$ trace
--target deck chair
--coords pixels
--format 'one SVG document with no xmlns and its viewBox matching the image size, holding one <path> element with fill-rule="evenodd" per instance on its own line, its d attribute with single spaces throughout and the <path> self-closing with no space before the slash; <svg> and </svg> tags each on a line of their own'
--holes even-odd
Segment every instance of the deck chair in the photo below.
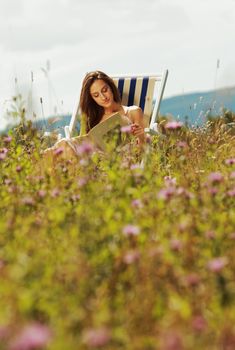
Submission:
<svg viewBox="0 0 235 350">
<path fill-rule="evenodd" d="M 144 75 L 132 75 L 134 76 L 126 75 L 110 75 L 116 85 L 119 91 L 121 96 L 122 104 L 128 106 L 134 105 L 139 106 L 143 110 L 144 116 L 145 132 L 154 135 L 159 134 L 157 126 L 157 119 L 160 109 L 160 105 L 163 95 L 168 75 L 168 70 L 164 70 L 162 74 Z M 78 117 L 80 113 L 79 108 L 79 101 L 77 101 L 71 118 L 70 124 L 64 128 L 65 132 L 65 137 L 68 139 L 74 136 L 74 131 L 76 127 Z"/>
</svg>

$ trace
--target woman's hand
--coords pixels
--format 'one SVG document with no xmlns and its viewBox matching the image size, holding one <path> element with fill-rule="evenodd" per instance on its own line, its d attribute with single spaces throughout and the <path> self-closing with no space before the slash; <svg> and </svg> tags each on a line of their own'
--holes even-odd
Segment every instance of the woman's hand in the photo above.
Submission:
<svg viewBox="0 0 235 350">
<path fill-rule="evenodd" d="M 144 135 L 144 128 L 140 125 L 136 123 L 133 123 L 131 126 L 132 134 L 137 137 L 142 136 L 140 135 Z"/>
</svg>

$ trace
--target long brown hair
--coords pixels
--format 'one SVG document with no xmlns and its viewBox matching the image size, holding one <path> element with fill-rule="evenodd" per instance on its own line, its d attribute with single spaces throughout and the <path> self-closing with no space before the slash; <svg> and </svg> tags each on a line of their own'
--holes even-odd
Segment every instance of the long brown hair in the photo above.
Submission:
<svg viewBox="0 0 235 350">
<path fill-rule="evenodd" d="M 104 81 L 110 87 L 113 94 L 114 101 L 121 104 L 121 100 L 119 92 L 116 86 L 113 81 L 109 76 L 104 73 L 100 71 L 94 71 L 86 74 L 86 75 L 83 81 L 82 86 L 80 97 L 80 105 L 81 113 L 86 115 L 87 123 L 86 128 L 86 132 L 87 132 L 99 123 L 104 113 L 104 108 L 96 103 L 93 99 L 90 93 L 90 88 L 95 80 L 100 79 Z"/>
</svg>

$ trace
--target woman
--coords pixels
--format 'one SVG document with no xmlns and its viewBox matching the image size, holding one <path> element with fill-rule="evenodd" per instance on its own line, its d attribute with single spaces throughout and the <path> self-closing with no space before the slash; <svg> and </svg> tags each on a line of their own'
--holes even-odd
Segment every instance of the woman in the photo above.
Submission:
<svg viewBox="0 0 235 350">
<path fill-rule="evenodd" d="M 100 71 L 96 71 L 87 73 L 83 81 L 80 98 L 80 107 L 82 115 L 80 136 L 89 132 L 94 126 L 108 118 L 118 111 L 123 118 L 126 118 L 131 127 L 132 134 L 137 138 L 137 142 L 141 147 L 145 141 L 143 112 L 140 107 L 134 106 L 130 106 L 128 107 L 121 104 L 121 100 L 119 92 L 112 79 L 104 73 Z M 64 155 L 65 157 L 73 155 L 76 153 L 76 147 L 72 147 L 76 144 L 76 137 L 69 140 L 63 139 L 61 141 L 57 142 L 55 146 L 45 151 L 46 154 L 51 151 L 55 152 L 58 147 L 64 147 L 65 150 Z"/>
</svg>

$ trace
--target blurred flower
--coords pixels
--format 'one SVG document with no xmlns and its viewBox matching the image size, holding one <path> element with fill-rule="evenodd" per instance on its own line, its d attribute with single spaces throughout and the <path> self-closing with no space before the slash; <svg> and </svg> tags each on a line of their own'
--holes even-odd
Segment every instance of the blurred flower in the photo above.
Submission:
<svg viewBox="0 0 235 350">
<path fill-rule="evenodd" d="M 227 257 L 219 257 L 215 258 L 209 261 L 207 265 L 209 270 L 213 272 L 219 272 L 227 265 L 228 261 Z"/>
<path fill-rule="evenodd" d="M 218 193 L 218 189 L 214 187 L 209 187 L 207 190 L 209 194 L 213 196 L 217 194 Z"/>
<path fill-rule="evenodd" d="M 133 199 L 131 203 L 131 205 L 133 208 L 137 208 L 138 209 L 143 208 L 143 204 L 141 200 L 139 199 Z"/>
<path fill-rule="evenodd" d="M 233 188 L 233 189 L 228 191 L 227 194 L 229 197 L 235 197 L 235 188 Z"/>
<path fill-rule="evenodd" d="M 127 236 L 137 236 L 140 232 L 140 231 L 139 227 L 134 225 L 129 224 L 125 226 L 124 226 L 123 230 L 123 234 Z"/>
<path fill-rule="evenodd" d="M 48 327 L 38 323 L 34 323 L 32 324 L 27 326 L 21 331 L 10 345 L 9 349 L 12 350 L 27 350 L 42 349 L 46 347 L 51 339 L 51 333 Z"/>
<path fill-rule="evenodd" d="M 0 149 L 0 153 L 3 154 L 7 154 L 8 153 L 8 149 L 4 147 Z"/>
<path fill-rule="evenodd" d="M 40 190 L 38 191 L 38 195 L 40 198 L 44 198 L 46 195 L 46 191 L 44 190 Z"/>
<path fill-rule="evenodd" d="M 235 171 L 233 171 L 232 173 L 231 171 L 230 177 L 231 179 L 235 179 Z"/>
<path fill-rule="evenodd" d="M 223 175 L 219 172 L 213 172 L 208 175 L 208 180 L 213 183 L 218 183 L 223 181 L 224 179 Z"/>
<path fill-rule="evenodd" d="M 235 232 L 232 232 L 229 236 L 229 238 L 235 240 Z"/>
<path fill-rule="evenodd" d="M 177 182 L 176 178 L 172 178 L 171 176 L 166 176 L 164 177 L 164 181 L 167 187 L 168 186 L 172 186 L 176 185 L 176 181 Z"/>
<path fill-rule="evenodd" d="M 197 316 L 195 316 L 192 321 L 192 328 L 196 331 L 201 332 L 205 330 L 207 326 L 207 322 L 206 321 L 203 317 L 204 316 L 199 315 Z"/>
<path fill-rule="evenodd" d="M 58 155 L 63 153 L 64 152 L 64 148 L 63 147 L 59 147 L 57 148 L 53 151 L 54 155 Z"/>
<path fill-rule="evenodd" d="M 10 143 L 12 141 L 12 137 L 11 136 L 7 136 L 3 138 L 3 141 L 6 143 Z"/>
<path fill-rule="evenodd" d="M 6 153 L 0 153 L 0 160 L 4 160 L 6 157 Z"/>
<path fill-rule="evenodd" d="M 8 185 L 12 183 L 12 180 L 10 179 L 5 179 L 4 182 L 7 186 Z"/>
<path fill-rule="evenodd" d="M 166 128 L 164 129 L 172 129 L 170 130 L 175 129 L 180 129 L 183 125 L 183 123 L 178 121 L 170 121 L 166 123 L 164 127 Z"/>
<path fill-rule="evenodd" d="M 124 255 L 123 259 L 124 263 L 129 264 L 131 264 L 139 260 L 140 256 L 140 255 L 139 251 L 135 250 L 131 250 L 129 251 Z"/>
<path fill-rule="evenodd" d="M 225 164 L 230 165 L 231 165 L 235 164 L 235 158 L 229 158 L 231 159 L 226 159 L 225 162 Z"/>
<path fill-rule="evenodd" d="M 54 188 L 51 192 L 51 197 L 55 198 L 59 196 L 60 194 L 60 190 L 58 188 Z"/>
<path fill-rule="evenodd" d="M 0 342 L 5 340 L 9 334 L 9 329 L 8 327 L 4 325 L 0 325 Z"/>
<path fill-rule="evenodd" d="M 17 165 L 16 167 L 16 171 L 19 172 L 21 172 L 22 168 L 22 166 L 21 165 Z"/>
<path fill-rule="evenodd" d="M 169 200 L 175 193 L 175 188 L 173 187 L 167 187 L 169 188 L 164 188 L 159 191 L 157 195 L 157 198 L 165 200 Z"/>
<path fill-rule="evenodd" d="M 109 340 L 110 342 L 111 337 L 110 333 L 108 329 L 104 327 L 100 327 L 102 328 L 97 328 L 85 330 L 83 334 L 83 342 L 89 347 L 94 348 L 99 347 L 103 347 L 108 344 Z"/>
<path fill-rule="evenodd" d="M 81 155 L 79 156 L 85 155 L 89 155 L 94 151 L 94 147 L 92 143 L 85 141 L 80 144 L 81 145 L 76 145 L 76 148 L 77 154 Z"/>
<path fill-rule="evenodd" d="M 197 286 L 200 282 L 201 280 L 200 276 L 196 273 L 191 273 L 187 275 L 186 274 L 185 279 L 186 285 L 193 287 Z"/>
<path fill-rule="evenodd" d="M 77 183 L 79 188 L 81 188 L 85 185 L 86 185 L 88 181 L 87 177 L 82 177 L 80 178 L 79 178 Z"/>
<path fill-rule="evenodd" d="M 125 125 L 127 126 L 122 126 L 121 128 L 121 132 L 124 133 L 132 133 L 132 129 L 131 125 Z"/>
<path fill-rule="evenodd" d="M 184 141 L 178 141 L 177 143 L 177 147 L 181 148 L 185 148 L 189 145 Z"/>
<path fill-rule="evenodd" d="M 177 252 L 181 250 L 183 246 L 182 242 L 178 239 L 171 239 L 170 244 L 170 246 L 171 250 L 176 251 L 177 251 Z"/>
<path fill-rule="evenodd" d="M 78 194 L 74 194 L 71 196 L 71 200 L 74 202 L 78 201 L 80 199 L 80 195 Z"/>
<path fill-rule="evenodd" d="M 181 336 L 173 330 L 169 330 L 166 334 L 164 334 L 162 341 L 162 345 L 161 350 L 183 350 L 183 344 Z"/>
<path fill-rule="evenodd" d="M 141 165 L 139 164 L 131 164 L 130 168 L 131 170 L 142 169 Z"/>
<path fill-rule="evenodd" d="M 27 205 L 31 206 L 35 204 L 35 202 L 33 198 L 29 196 L 25 196 L 27 197 L 22 198 L 22 203 Z"/>
<path fill-rule="evenodd" d="M 208 231 L 205 233 L 205 237 L 208 239 L 214 239 L 216 236 L 214 231 Z"/>
</svg>

